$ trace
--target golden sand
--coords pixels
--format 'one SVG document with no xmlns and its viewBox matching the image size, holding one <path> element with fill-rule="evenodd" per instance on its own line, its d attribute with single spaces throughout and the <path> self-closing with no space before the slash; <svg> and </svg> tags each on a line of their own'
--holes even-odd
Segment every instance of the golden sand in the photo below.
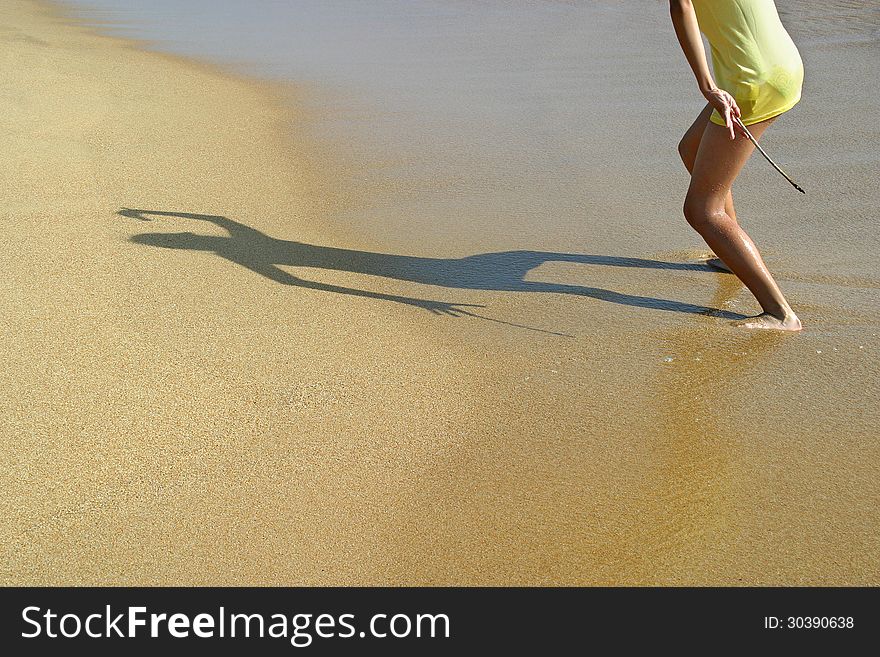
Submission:
<svg viewBox="0 0 880 657">
<path fill-rule="evenodd" d="M 237 78 L 202 64 L 148 52 L 76 25 L 42 4 L 10 0 L 0 10 L 2 160 L 0 294 L 0 457 L 3 497 L 0 542 L 3 584 L 880 584 L 880 501 L 875 368 L 849 343 L 820 365 L 811 339 L 734 333 L 710 317 L 667 318 L 657 309 L 578 298 L 591 305 L 578 325 L 562 325 L 564 295 L 484 293 L 396 280 L 327 264 L 352 255 L 322 247 L 374 252 L 377 246 L 333 227 L 331 215 L 356 200 L 345 193 L 347 170 L 297 128 L 310 120 L 289 90 Z M 380 296 L 493 306 L 468 310 L 500 321 L 443 316 Z M 529 275 L 577 283 L 577 270 L 557 262 Z M 223 217 L 234 224 L 183 216 L 119 215 L 121 207 Z M 740 287 L 720 274 L 714 308 L 736 299 Z M 260 254 L 307 254 L 311 266 L 298 268 Z M 678 279 L 655 277 L 655 296 L 674 298 Z M 616 288 L 640 298 L 643 278 L 617 278 Z M 589 285 L 609 287 L 607 267 L 592 270 Z M 289 274 L 320 285 L 298 284 Z"/>
</svg>

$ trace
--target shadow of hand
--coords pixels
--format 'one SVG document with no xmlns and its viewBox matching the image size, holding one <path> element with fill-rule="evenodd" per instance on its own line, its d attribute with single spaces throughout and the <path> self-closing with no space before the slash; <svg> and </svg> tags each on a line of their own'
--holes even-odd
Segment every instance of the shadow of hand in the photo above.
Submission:
<svg viewBox="0 0 880 657">
<path fill-rule="evenodd" d="M 140 221 L 153 221 L 150 218 L 143 216 L 142 211 L 129 208 L 122 208 L 116 212 L 117 215 L 125 217 L 134 219 Z"/>
<path fill-rule="evenodd" d="M 480 304 L 465 304 L 449 303 L 440 301 L 417 299 L 409 299 L 405 302 L 410 305 L 424 309 L 436 315 L 446 315 L 454 317 L 465 315 L 471 315 L 471 313 L 464 308 L 484 308 L 487 306 Z"/>
</svg>

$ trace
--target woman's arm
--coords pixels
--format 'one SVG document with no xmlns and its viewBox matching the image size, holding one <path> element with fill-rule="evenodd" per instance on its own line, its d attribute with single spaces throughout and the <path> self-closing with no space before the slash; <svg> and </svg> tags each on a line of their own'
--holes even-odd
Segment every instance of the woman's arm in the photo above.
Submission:
<svg viewBox="0 0 880 657">
<path fill-rule="evenodd" d="M 711 74 L 708 63 L 695 12 L 691 0 L 670 0 L 670 12 L 676 35 L 687 60 L 695 76 L 701 92 L 709 102 L 724 118 L 730 133 L 731 139 L 735 139 L 735 130 L 732 116 L 740 117 L 740 111 L 733 97 L 725 91 L 717 88 Z"/>
</svg>

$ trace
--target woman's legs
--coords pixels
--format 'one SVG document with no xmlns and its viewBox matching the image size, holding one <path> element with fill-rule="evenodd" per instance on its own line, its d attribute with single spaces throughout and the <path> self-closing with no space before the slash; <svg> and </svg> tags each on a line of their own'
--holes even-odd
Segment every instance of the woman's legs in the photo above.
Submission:
<svg viewBox="0 0 880 657">
<path fill-rule="evenodd" d="M 754 149 L 751 141 L 741 136 L 731 141 L 727 129 L 707 120 L 691 170 L 691 180 L 684 206 L 684 214 L 690 225 L 700 234 L 710 247 L 753 293 L 764 310 L 763 314 L 742 323 L 747 328 L 768 328 L 793 331 L 802 327 L 767 268 L 753 242 L 727 210 L 732 210 L 731 186 Z M 772 120 L 751 125 L 749 130 L 758 139 Z"/>
</svg>

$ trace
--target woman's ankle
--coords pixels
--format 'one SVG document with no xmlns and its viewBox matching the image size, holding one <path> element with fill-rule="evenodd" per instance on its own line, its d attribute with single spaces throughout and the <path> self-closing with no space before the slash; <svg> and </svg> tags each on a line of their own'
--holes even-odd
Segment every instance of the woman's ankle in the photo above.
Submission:
<svg viewBox="0 0 880 657">
<path fill-rule="evenodd" d="M 780 320 L 785 320 L 797 317 L 792 308 L 787 304 L 775 304 L 772 306 L 763 306 L 763 311 L 767 314 Z"/>
</svg>

